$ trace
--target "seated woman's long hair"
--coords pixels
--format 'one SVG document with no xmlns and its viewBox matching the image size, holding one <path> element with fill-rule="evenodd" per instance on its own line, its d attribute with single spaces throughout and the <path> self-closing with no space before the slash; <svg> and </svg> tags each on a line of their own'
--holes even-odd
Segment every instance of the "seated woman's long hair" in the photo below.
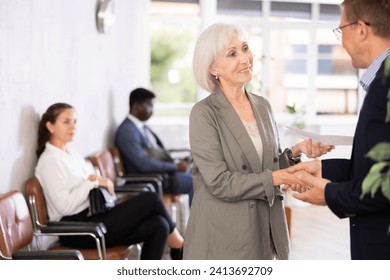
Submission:
<svg viewBox="0 0 390 280">
<path fill-rule="evenodd" d="M 52 124 L 54 124 L 55 123 L 58 117 L 64 110 L 68 109 L 72 109 L 74 108 L 70 105 L 65 103 L 56 103 L 52 105 L 51 105 L 43 115 L 39 123 L 38 132 L 38 141 L 36 153 L 37 157 L 39 158 L 42 153 L 44 152 L 46 143 L 50 140 L 51 134 L 46 125 L 48 121 Z"/>
</svg>

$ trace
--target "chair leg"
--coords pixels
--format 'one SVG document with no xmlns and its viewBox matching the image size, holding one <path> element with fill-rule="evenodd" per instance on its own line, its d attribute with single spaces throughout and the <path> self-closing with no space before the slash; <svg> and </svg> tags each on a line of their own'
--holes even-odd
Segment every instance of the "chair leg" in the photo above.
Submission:
<svg viewBox="0 0 390 280">
<path fill-rule="evenodd" d="M 190 210 L 189 203 L 189 196 L 187 195 L 181 195 L 179 201 L 178 199 L 175 203 L 177 214 L 176 213 L 177 218 L 177 222 L 176 223 L 179 231 L 183 236 L 185 231 L 189 217 Z"/>
<path fill-rule="evenodd" d="M 140 260 L 141 258 L 141 253 L 142 249 L 141 244 L 137 243 L 129 246 L 128 253 L 127 253 L 125 258 L 128 260 Z"/>
<path fill-rule="evenodd" d="M 176 209 L 175 205 L 173 204 L 172 195 L 168 194 L 164 194 L 163 197 L 163 201 L 165 206 L 173 221 L 174 222 L 176 223 L 177 220 Z"/>
</svg>

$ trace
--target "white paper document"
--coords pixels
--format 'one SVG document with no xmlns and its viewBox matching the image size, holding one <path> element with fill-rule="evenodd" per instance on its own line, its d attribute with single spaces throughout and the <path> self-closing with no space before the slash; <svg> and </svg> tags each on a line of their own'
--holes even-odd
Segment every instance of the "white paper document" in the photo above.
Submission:
<svg viewBox="0 0 390 280">
<path fill-rule="evenodd" d="M 352 136 L 330 135 L 322 135 L 307 131 L 293 127 L 287 126 L 285 127 L 287 128 L 293 132 L 298 138 L 305 139 L 311 139 L 315 142 L 319 142 L 323 145 L 345 146 L 352 145 L 353 141 L 353 137 Z"/>
</svg>

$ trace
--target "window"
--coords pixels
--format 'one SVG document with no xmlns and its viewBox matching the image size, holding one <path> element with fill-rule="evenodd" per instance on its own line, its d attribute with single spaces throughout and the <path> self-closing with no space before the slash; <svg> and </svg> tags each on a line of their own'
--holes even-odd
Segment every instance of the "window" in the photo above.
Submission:
<svg viewBox="0 0 390 280">
<path fill-rule="evenodd" d="M 254 65 L 253 78 L 247 89 L 256 94 L 267 96 L 276 113 L 285 112 L 287 106 L 295 105 L 298 110 L 305 112 L 310 115 L 356 114 L 358 107 L 358 72 L 351 65 L 350 58 L 332 32 L 333 28 L 340 24 L 340 10 L 338 1 L 315 1 L 239 0 L 223 0 L 201 1 L 158 1 L 152 0 L 151 10 L 152 20 L 152 46 L 151 81 L 152 87 L 158 94 L 157 102 L 169 104 L 193 104 L 198 98 L 196 86 L 192 73 L 192 59 L 193 49 L 202 21 L 202 10 L 214 10 L 216 15 L 207 14 L 204 22 L 223 21 L 230 21 L 244 26 L 250 34 L 250 46 L 254 56 Z M 216 5 L 208 8 L 199 5 Z"/>
<path fill-rule="evenodd" d="M 251 17 L 253 16 L 258 17 L 262 15 L 262 5 L 261 1 L 239 0 L 241 1 L 233 0 L 218 0 L 217 3 L 217 14 L 221 15 L 242 16 L 247 16 Z"/>
<path fill-rule="evenodd" d="M 308 69 L 307 71 L 309 40 L 309 32 L 305 30 L 293 29 L 283 30 L 271 30 L 270 35 L 270 57 L 271 59 L 269 68 L 270 70 L 269 78 L 270 82 L 268 88 L 267 95 L 273 107 L 276 112 L 283 112 L 287 105 L 291 106 L 295 105 L 298 110 L 305 110 L 307 103 L 306 91 L 308 86 Z"/>
<path fill-rule="evenodd" d="M 151 16 L 150 27 L 151 40 L 150 41 L 151 55 L 150 78 L 151 88 L 156 94 L 156 114 L 160 115 L 177 116 L 188 115 L 192 104 L 197 101 L 197 89 L 192 70 L 192 55 L 194 46 L 198 33 L 199 6 L 198 1 L 158 1 L 152 0 L 150 6 L 150 12 Z"/>
<path fill-rule="evenodd" d="M 196 86 L 192 72 L 192 55 L 193 43 L 198 32 L 194 26 L 184 24 L 180 26 L 173 24 L 165 24 L 163 25 L 154 23 L 151 29 L 151 80 L 152 90 L 157 93 L 157 100 L 164 103 L 169 102 L 177 103 L 196 102 Z"/>
<path fill-rule="evenodd" d="M 356 114 L 358 110 L 358 97 L 357 93 L 358 83 L 358 71 L 352 67 L 350 58 L 339 42 L 328 29 L 319 28 L 316 34 L 317 56 L 317 75 L 315 76 L 316 96 L 316 114 L 320 115 L 351 114 Z"/>
<path fill-rule="evenodd" d="M 271 17 L 275 20 L 286 20 L 290 19 L 301 20 L 310 20 L 311 18 L 311 4 L 309 3 L 286 2 L 281 2 L 271 1 Z"/>
</svg>

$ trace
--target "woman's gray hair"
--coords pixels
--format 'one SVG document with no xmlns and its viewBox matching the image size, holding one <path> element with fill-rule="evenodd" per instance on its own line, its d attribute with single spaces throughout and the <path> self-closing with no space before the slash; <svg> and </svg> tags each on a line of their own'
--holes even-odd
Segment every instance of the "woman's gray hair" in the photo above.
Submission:
<svg viewBox="0 0 390 280">
<path fill-rule="evenodd" d="M 214 77 L 209 71 L 218 55 L 224 50 L 229 42 L 232 35 L 235 34 L 242 40 L 247 40 L 247 33 L 239 26 L 231 24 L 221 23 L 215 23 L 202 32 L 197 41 L 195 46 L 193 60 L 193 72 L 198 85 L 210 93 L 215 92 L 215 90 L 219 85 L 219 80 Z"/>
</svg>

